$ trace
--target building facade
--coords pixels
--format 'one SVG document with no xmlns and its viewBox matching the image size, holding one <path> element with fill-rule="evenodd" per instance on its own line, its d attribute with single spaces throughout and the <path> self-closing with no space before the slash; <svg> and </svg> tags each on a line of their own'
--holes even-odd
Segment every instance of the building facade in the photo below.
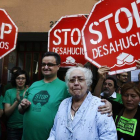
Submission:
<svg viewBox="0 0 140 140">
<path fill-rule="evenodd" d="M 27 0 L 29 1 L 15 0 L 9 1 L 1 0 L 0 3 L 1 8 L 6 10 L 10 16 L 17 26 L 18 28 L 18 37 L 16 47 L 16 49 L 0 60 L 0 69 L 1 81 L 3 85 L 7 84 L 11 77 L 10 72 L 13 66 L 18 66 L 27 71 L 30 77 L 31 81 L 31 83 L 42 78 L 40 63 L 41 65 L 41 60 L 43 53 L 47 51 L 48 41 L 48 32 L 53 25 L 63 16 L 67 15 L 84 14 L 89 14 L 93 6 L 98 0 L 87 0 L 89 1 L 83 0 L 51 0 L 53 1 L 45 0 Z M 63 75 L 66 70 L 65 68 L 61 68 L 58 74 L 58 77 L 63 80 L 64 75 Z M 93 72 L 96 72 L 96 68 L 92 67 Z"/>
</svg>

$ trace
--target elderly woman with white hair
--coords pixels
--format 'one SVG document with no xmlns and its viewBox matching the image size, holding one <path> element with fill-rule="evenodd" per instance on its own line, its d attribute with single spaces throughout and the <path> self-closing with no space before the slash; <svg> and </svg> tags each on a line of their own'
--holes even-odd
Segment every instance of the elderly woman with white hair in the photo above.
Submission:
<svg viewBox="0 0 140 140">
<path fill-rule="evenodd" d="M 72 67 L 67 71 L 65 79 L 69 92 L 70 93 L 72 97 L 63 100 L 59 107 L 59 109 L 57 113 L 55 118 L 53 127 L 51 130 L 48 140 L 109 140 L 117 140 L 117 134 L 115 125 L 113 120 L 112 117 L 108 117 L 107 114 L 101 115 L 100 111 L 99 113 L 98 111 L 98 107 L 103 104 L 99 98 L 94 96 L 89 92 L 89 88 L 92 83 L 92 73 L 89 69 L 80 67 Z"/>
</svg>

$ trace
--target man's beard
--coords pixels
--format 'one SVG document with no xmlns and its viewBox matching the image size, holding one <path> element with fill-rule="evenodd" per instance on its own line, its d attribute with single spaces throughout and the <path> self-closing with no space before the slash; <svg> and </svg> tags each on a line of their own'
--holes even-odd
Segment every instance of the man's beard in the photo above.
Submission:
<svg viewBox="0 0 140 140">
<path fill-rule="evenodd" d="M 110 91 L 107 89 L 106 89 L 102 92 L 104 93 L 104 97 L 109 97 L 110 95 Z"/>
</svg>

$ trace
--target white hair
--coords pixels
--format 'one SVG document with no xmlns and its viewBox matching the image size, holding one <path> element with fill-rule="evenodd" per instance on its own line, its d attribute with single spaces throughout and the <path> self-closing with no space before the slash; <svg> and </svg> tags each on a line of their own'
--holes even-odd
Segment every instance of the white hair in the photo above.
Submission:
<svg viewBox="0 0 140 140">
<path fill-rule="evenodd" d="M 92 81 L 93 76 L 91 70 L 87 68 L 83 67 L 70 67 L 72 68 L 68 69 L 67 73 L 66 71 L 65 81 L 68 88 L 68 84 L 71 72 L 75 71 L 73 70 L 78 70 L 82 71 L 84 75 L 86 80 L 86 84 L 89 89 L 90 85 L 91 87 Z"/>
</svg>

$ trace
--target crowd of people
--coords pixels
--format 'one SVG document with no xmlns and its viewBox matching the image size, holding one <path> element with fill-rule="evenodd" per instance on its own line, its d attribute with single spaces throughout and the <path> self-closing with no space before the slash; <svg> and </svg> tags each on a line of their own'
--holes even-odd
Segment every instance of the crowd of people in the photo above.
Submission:
<svg viewBox="0 0 140 140">
<path fill-rule="evenodd" d="M 116 75 L 116 79 L 107 75 L 110 70 L 108 66 L 103 66 L 98 69 L 98 80 L 93 93 L 90 91 L 92 83 L 93 77 L 91 70 L 80 65 L 79 66 L 70 68 L 66 73 L 65 82 L 60 80 L 57 76 L 57 73 L 60 67 L 61 60 L 59 54 L 52 52 L 46 52 L 42 58 L 41 70 L 44 77 L 42 80 L 34 82 L 30 87 L 29 84 L 29 77 L 25 71 L 15 67 L 12 70 L 12 75 L 11 82 L 5 88 L 5 95 L 0 97 L 0 118 L 5 115 L 6 119 L 6 140 L 77 140 L 108 140 L 106 139 L 115 140 L 139 140 L 140 138 L 139 132 L 140 128 L 140 109 L 139 105 L 140 99 L 140 85 L 132 82 L 127 83 L 128 73 L 126 72 Z M 140 59 L 137 62 L 137 68 L 140 68 Z M 0 126 L 0 137 L 2 138 L 1 128 Z M 140 80 L 140 73 L 139 75 L 139 82 Z"/>
</svg>

